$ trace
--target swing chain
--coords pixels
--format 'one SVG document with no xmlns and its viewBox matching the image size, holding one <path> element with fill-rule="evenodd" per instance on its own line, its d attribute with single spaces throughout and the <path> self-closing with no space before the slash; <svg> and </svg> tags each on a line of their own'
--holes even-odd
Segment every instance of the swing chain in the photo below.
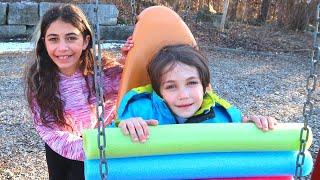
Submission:
<svg viewBox="0 0 320 180">
<path fill-rule="evenodd" d="M 136 9 L 136 1 L 134 0 L 132 0 L 130 1 L 131 5 L 132 18 L 131 22 L 133 26 L 135 23 L 137 14 Z"/>
<path fill-rule="evenodd" d="M 94 8 L 95 18 L 95 22 L 93 25 L 94 29 L 93 42 L 94 66 L 94 78 L 96 97 L 96 113 L 98 121 L 98 136 L 97 136 L 99 152 L 100 156 L 100 162 L 99 167 L 101 178 L 103 180 L 107 179 L 108 169 L 106 158 L 105 150 L 106 148 L 106 135 L 104 125 L 104 107 L 103 90 L 101 85 L 102 83 L 102 66 L 101 55 L 100 36 L 100 32 L 98 14 L 98 10 L 99 0 L 96 0 L 96 3 Z"/>
<path fill-rule="evenodd" d="M 316 73 L 317 65 L 319 61 L 320 53 L 320 47 L 317 41 L 319 33 L 320 9 L 320 4 L 318 4 L 316 18 L 317 18 L 316 27 L 313 38 L 313 48 L 310 60 L 311 60 L 310 65 L 310 73 L 307 79 L 306 89 L 307 91 L 307 97 L 303 107 L 304 127 L 301 129 L 300 134 L 300 142 L 301 142 L 298 155 L 297 154 L 296 164 L 296 168 L 295 175 L 298 180 L 302 179 L 302 174 L 303 166 L 305 158 L 305 151 L 307 140 L 308 142 L 309 134 L 308 123 L 314 113 L 313 110 L 314 101 L 313 99 L 313 95 L 315 91 L 317 83 L 317 77 Z"/>
</svg>

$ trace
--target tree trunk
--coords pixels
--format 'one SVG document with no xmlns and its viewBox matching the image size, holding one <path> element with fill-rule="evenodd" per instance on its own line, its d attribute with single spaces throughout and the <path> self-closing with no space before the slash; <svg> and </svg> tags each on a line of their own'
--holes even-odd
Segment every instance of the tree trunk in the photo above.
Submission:
<svg viewBox="0 0 320 180">
<path fill-rule="evenodd" d="M 283 27 L 285 24 L 285 15 L 287 2 L 286 1 L 288 0 L 279 0 L 276 5 L 277 9 L 277 25 L 281 27 Z"/>
<path fill-rule="evenodd" d="M 135 12 L 136 14 L 135 15 L 133 14 L 132 13 L 134 13 L 134 10 L 132 9 L 131 10 L 132 12 L 131 11 L 132 21 L 133 22 L 131 22 L 133 26 L 136 22 L 136 19 L 138 14 L 140 13 L 141 5 L 141 0 L 136 0 L 135 4 Z M 132 8 L 133 8 L 134 7 L 130 7 Z"/>
<path fill-rule="evenodd" d="M 206 4 L 209 10 L 210 5 L 210 1 L 212 0 L 206 0 Z"/>
<path fill-rule="evenodd" d="M 310 24 L 314 24 L 314 26 L 316 22 L 316 18 L 317 6 L 319 2 L 320 4 L 320 0 L 312 0 L 311 3 L 308 4 L 308 12 L 309 22 Z"/>
<path fill-rule="evenodd" d="M 239 1 L 240 0 L 233 0 L 231 3 L 229 14 L 230 15 L 229 19 L 232 21 L 235 21 L 237 17 L 237 12 Z"/>
<path fill-rule="evenodd" d="M 195 8 L 197 12 L 199 10 L 199 6 L 200 0 L 197 0 L 196 3 L 195 7 L 196 6 Z"/>
<path fill-rule="evenodd" d="M 243 3 L 243 5 L 241 19 L 242 22 L 246 21 L 247 11 L 248 10 L 247 5 L 247 0 L 243 0 L 244 5 Z"/>
<path fill-rule="evenodd" d="M 309 20 L 308 13 L 308 6 L 306 2 L 300 2 L 295 4 L 294 5 L 293 10 L 289 16 L 289 29 L 293 30 L 297 30 L 304 31 L 308 24 L 308 18 Z"/>
<path fill-rule="evenodd" d="M 178 12 L 179 11 L 181 6 L 180 1 L 181 0 L 177 0 L 173 2 L 172 6 L 175 12 Z"/>
<path fill-rule="evenodd" d="M 295 22 L 291 22 L 292 20 L 293 18 L 294 20 L 294 14 L 295 8 L 294 10 L 295 4 L 295 0 L 287 0 L 286 15 L 286 23 L 285 23 L 288 27 L 292 25 L 289 25 Z"/>
<path fill-rule="evenodd" d="M 270 2 L 270 0 L 263 0 L 262 2 L 260 14 L 259 19 L 262 23 L 265 23 L 267 18 L 269 8 Z"/>
<path fill-rule="evenodd" d="M 223 13 L 221 21 L 220 28 L 219 27 L 220 31 L 224 31 L 224 29 L 227 13 L 229 4 L 229 0 L 224 0 L 224 6 Z"/>
<path fill-rule="evenodd" d="M 197 0 L 197 4 L 196 7 L 197 11 L 203 8 L 204 0 Z"/>
</svg>

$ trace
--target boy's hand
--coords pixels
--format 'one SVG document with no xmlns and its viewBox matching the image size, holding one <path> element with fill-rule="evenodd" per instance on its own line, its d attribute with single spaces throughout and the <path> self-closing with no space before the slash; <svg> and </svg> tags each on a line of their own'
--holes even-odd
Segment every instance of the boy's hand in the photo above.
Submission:
<svg viewBox="0 0 320 180">
<path fill-rule="evenodd" d="M 158 125 L 158 121 L 156 120 L 144 120 L 141 118 L 129 118 L 131 119 L 123 120 L 121 121 L 118 126 L 122 131 L 124 135 L 130 135 L 133 142 L 137 142 L 139 141 L 143 143 L 149 138 L 149 130 L 148 126 L 150 125 L 154 126 Z"/>
<path fill-rule="evenodd" d="M 245 123 L 250 122 L 254 122 L 256 126 L 260 129 L 264 131 L 268 131 L 274 129 L 274 127 L 277 123 L 277 120 L 275 118 L 266 116 L 253 115 L 243 116 L 243 122 Z"/>
<path fill-rule="evenodd" d="M 124 64 L 125 59 L 128 53 L 131 49 L 133 47 L 133 43 L 132 36 L 129 36 L 127 40 L 121 49 L 121 52 L 122 56 L 120 60 L 120 63 Z"/>
</svg>

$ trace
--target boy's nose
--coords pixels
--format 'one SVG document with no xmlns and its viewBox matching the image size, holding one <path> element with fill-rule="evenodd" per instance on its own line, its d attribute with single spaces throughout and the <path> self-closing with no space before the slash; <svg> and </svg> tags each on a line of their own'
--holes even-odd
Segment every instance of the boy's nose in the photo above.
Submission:
<svg viewBox="0 0 320 180">
<path fill-rule="evenodd" d="M 180 89 L 182 90 L 179 90 L 178 98 L 181 99 L 187 98 L 189 93 L 188 94 L 188 90 L 184 89 Z"/>
</svg>

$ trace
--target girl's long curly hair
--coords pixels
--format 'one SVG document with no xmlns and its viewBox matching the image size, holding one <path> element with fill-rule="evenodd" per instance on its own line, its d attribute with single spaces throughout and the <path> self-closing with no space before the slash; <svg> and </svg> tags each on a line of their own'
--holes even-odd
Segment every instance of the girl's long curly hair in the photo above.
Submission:
<svg viewBox="0 0 320 180">
<path fill-rule="evenodd" d="M 66 121 L 64 111 L 64 104 L 65 104 L 61 98 L 61 92 L 59 92 L 59 71 L 57 66 L 49 56 L 45 46 L 44 38 L 47 30 L 51 24 L 57 20 L 61 20 L 72 25 L 81 31 L 83 38 L 90 36 L 90 41 L 87 48 L 83 50 L 80 59 L 80 70 L 85 78 L 87 86 L 90 90 L 89 81 L 89 75 L 93 74 L 94 58 L 91 50 L 92 46 L 92 31 L 85 15 L 77 6 L 69 4 L 64 4 L 50 9 L 44 14 L 37 27 L 33 39 L 35 43 L 35 48 L 34 57 L 26 72 L 26 95 L 29 106 L 33 114 L 37 114 L 37 105 L 39 109 L 39 118 L 41 119 L 34 122 L 41 123 L 49 127 L 52 122 L 60 126 L 69 126 Z M 89 91 L 88 102 L 92 94 L 91 91 Z"/>
</svg>

